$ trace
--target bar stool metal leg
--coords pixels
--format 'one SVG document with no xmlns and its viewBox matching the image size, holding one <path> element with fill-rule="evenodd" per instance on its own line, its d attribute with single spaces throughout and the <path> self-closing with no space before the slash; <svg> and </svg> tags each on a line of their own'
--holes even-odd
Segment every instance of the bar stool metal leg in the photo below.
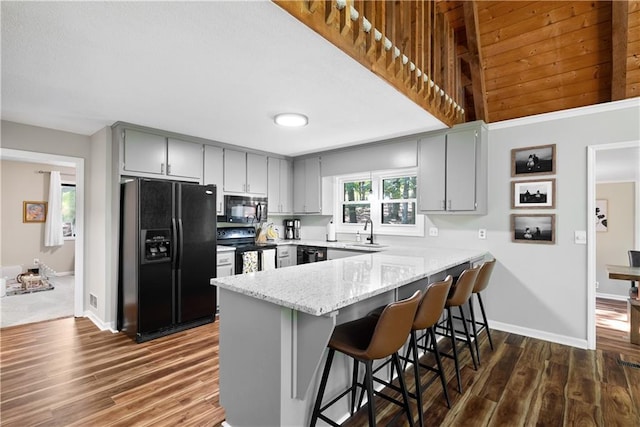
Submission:
<svg viewBox="0 0 640 427">
<path fill-rule="evenodd" d="M 467 345 L 473 362 L 474 370 L 478 369 L 472 345 L 466 318 L 463 310 L 462 306 L 458 306 L 460 316 L 462 320 L 463 328 L 465 333 Z M 451 333 L 456 333 L 453 329 Z"/>
<path fill-rule="evenodd" d="M 331 366 L 332 362 L 335 352 L 335 350 L 330 348 L 327 357 L 324 368 L 318 393 L 314 407 L 310 424 L 310 427 L 315 427 L 318 417 L 321 416 L 320 411 L 323 397 L 324 393 L 326 387 Z"/>
<path fill-rule="evenodd" d="M 487 318 L 484 307 L 480 292 L 475 295 L 477 295 L 482 315 L 483 316 L 484 326 L 487 332 L 491 349 L 494 350 L 494 346 L 492 340 Z"/>
</svg>

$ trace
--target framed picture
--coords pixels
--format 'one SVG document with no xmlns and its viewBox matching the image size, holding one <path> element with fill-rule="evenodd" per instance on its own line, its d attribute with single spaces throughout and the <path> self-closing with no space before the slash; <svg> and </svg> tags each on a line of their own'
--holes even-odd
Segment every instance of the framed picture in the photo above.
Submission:
<svg viewBox="0 0 640 427">
<path fill-rule="evenodd" d="M 511 214 L 511 233 L 513 242 L 522 243 L 555 244 L 555 214 Z"/>
<path fill-rule="evenodd" d="M 555 208 L 555 179 L 539 179 L 541 180 L 512 181 L 512 191 L 511 206 L 513 209 L 518 208 L 535 208 L 539 209 L 550 208 Z"/>
<path fill-rule="evenodd" d="M 45 222 L 46 218 L 47 208 L 47 202 L 41 201 L 23 201 L 23 223 L 38 223 Z"/>
<path fill-rule="evenodd" d="M 556 160 L 556 144 L 511 149 L 511 176 L 514 177 L 531 175 L 536 174 L 555 174 L 556 170 L 555 166 Z"/>
<path fill-rule="evenodd" d="M 596 199 L 596 206 L 595 210 L 596 232 L 606 232 L 608 229 L 608 203 L 606 199 Z"/>
</svg>

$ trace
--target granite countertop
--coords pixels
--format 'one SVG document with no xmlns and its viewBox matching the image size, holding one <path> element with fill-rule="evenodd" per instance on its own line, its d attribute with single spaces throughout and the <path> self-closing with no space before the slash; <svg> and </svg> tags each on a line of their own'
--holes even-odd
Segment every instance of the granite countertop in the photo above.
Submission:
<svg viewBox="0 0 640 427">
<path fill-rule="evenodd" d="M 313 315 L 320 316 L 340 309 L 357 302 L 410 283 L 463 263 L 485 257 L 487 252 L 483 250 L 428 248 L 410 248 L 404 249 L 388 248 L 384 251 L 368 253 L 351 257 L 272 270 L 212 279 L 211 284 L 219 287 Z"/>
</svg>

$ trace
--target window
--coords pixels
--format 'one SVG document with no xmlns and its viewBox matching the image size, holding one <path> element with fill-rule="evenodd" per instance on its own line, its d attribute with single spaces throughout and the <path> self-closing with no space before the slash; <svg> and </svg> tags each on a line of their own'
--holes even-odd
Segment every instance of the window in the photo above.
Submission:
<svg viewBox="0 0 640 427">
<path fill-rule="evenodd" d="M 343 192 L 342 215 L 342 223 L 364 223 L 366 219 L 371 216 L 371 207 L 369 200 L 372 191 L 371 184 L 371 180 L 359 180 L 355 181 L 343 181 L 341 188 Z"/>
<path fill-rule="evenodd" d="M 383 197 L 384 201 L 381 206 L 382 216 L 382 224 L 416 224 L 416 176 L 406 176 L 402 177 L 390 178 L 382 180 Z"/>
<path fill-rule="evenodd" d="M 62 201 L 61 205 L 62 207 L 62 220 L 63 234 L 64 238 L 75 238 L 76 234 L 75 230 L 76 220 L 76 186 L 73 184 L 61 184 Z"/>
<path fill-rule="evenodd" d="M 420 236 L 424 236 L 424 216 L 417 213 L 417 172 L 415 168 L 391 171 L 375 171 L 370 173 L 335 177 L 336 181 L 336 200 L 334 220 L 337 232 L 354 233 L 361 230 L 366 220 L 370 218 L 374 225 L 377 234 Z"/>
</svg>

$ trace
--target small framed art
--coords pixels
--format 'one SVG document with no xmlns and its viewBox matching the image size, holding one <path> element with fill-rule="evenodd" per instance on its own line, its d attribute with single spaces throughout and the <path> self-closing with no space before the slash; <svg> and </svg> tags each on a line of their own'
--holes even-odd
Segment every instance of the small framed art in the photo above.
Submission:
<svg viewBox="0 0 640 427">
<path fill-rule="evenodd" d="M 539 179 L 541 180 L 512 181 L 511 202 L 512 209 L 521 208 L 537 208 L 535 209 L 555 208 L 555 179 Z"/>
<path fill-rule="evenodd" d="M 38 223 L 45 222 L 46 218 L 47 208 L 47 202 L 41 201 L 23 201 L 23 223 Z"/>
<path fill-rule="evenodd" d="M 522 243 L 555 244 L 555 214 L 511 214 L 511 233 L 513 242 Z"/>
<path fill-rule="evenodd" d="M 519 177 L 537 174 L 556 174 L 556 144 L 536 146 L 511 149 L 511 177 Z"/>
</svg>

